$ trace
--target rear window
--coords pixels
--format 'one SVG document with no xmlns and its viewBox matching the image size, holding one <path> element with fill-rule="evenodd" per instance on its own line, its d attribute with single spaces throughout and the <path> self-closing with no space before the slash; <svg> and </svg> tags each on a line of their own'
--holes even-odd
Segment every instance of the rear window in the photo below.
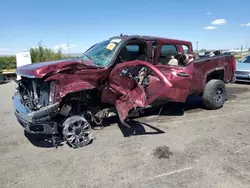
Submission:
<svg viewBox="0 0 250 188">
<path fill-rule="evenodd" d="M 182 45 L 182 48 L 185 54 L 189 54 L 189 50 L 188 46 L 184 45 Z"/>
</svg>

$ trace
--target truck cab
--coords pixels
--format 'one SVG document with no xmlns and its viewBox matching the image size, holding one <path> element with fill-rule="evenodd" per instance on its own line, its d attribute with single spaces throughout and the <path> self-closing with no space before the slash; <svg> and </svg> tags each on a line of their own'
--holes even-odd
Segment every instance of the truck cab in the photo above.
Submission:
<svg viewBox="0 0 250 188">
<path fill-rule="evenodd" d="M 132 107 L 134 108 L 150 106 L 160 101 L 164 103 L 168 101 L 185 102 L 189 94 L 189 89 L 191 84 L 193 72 L 193 54 L 192 45 L 190 42 L 167 39 L 162 39 L 151 37 L 134 37 L 129 40 L 122 46 L 117 59 L 117 63 L 110 73 L 108 87 L 106 91 L 111 90 L 117 94 L 119 93 L 128 98 L 128 100 L 123 102 L 116 108 L 121 112 L 120 117 L 124 120 L 128 114 L 127 114 Z M 138 88 L 134 86 L 135 79 L 139 80 Z M 105 92 L 102 94 L 105 96 Z M 105 102 L 105 97 L 103 97 L 103 98 Z M 116 101 L 118 99 L 114 97 Z M 111 101 L 110 97 L 108 100 Z"/>
</svg>

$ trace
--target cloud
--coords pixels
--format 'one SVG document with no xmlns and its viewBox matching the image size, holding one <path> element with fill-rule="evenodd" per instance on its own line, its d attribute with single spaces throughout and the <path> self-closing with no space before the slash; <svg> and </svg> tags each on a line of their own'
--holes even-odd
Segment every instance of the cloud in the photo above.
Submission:
<svg viewBox="0 0 250 188">
<path fill-rule="evenodd" d="M 37 46 L 33 46 L 30 48 L 39 48 L 38 44 Z"/>
<path fill-rule="evenodd" d="M 239 26 L 250 27 L 250 21 L 249 23 L 243 24 L 242 24 Z"/>
<path fill-rule="evenodd" d="M 217 19 L 213 21 L 210 23 L 213 25 L 223 25 L 227 23 L 226 19 Z"/>
<path fill-rule="evenodd" d="M 59 44 L 61 45 L 57 45 L 53 48 L 56 50 L 62 49 L 63 50 L 67 50 L 72 48 L 76 46 L 75 44 L 69 44 L 71 45 L 63 44 Z"/>
<path fill-rule="evenodd" d="M 211 12 L 207 12 L 206 15 L 211 15 L 212 13 Z"/>
<path fill-rule="evenodd" d="M 0 51 L 3 52 L 11 51 L 10 48 L 0 48 Z"/>
<path fill-rule="evenodd" d="M 207 26 L 203 28 L 206 30 L 215 30 L 217 28 L 214 26 Z"/>
</svg>

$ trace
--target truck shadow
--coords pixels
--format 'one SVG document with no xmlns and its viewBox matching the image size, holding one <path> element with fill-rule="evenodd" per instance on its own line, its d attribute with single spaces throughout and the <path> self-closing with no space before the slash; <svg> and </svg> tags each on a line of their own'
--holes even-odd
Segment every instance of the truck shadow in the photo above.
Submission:
<svg viewBox="0 0 250 188">
<path fill-rule="evenodd" d="M 131 128 L 128 128 L 123 125 L 119 123 L 118 122 L 118 127 L 119 127 L 124 137 L 127 137 L 139 135 L 145 135 L 162 134 L 166 132 L 149 124 L 142 122 L 140 122 L 135 120 L 131 120 L 127 123 L 129 124 Z M 145 127 L 146 127 L 152 130 L 153 131 L 146 131 Z"/>
<path fill-rule="evenodd" d="M 203 105 L 202 98 L 198 96 L 191 96 L 187 99 L 186 103 L 182 103 L 170 102 L 161 107 L 158 108 L 152 111 L 153 110 L 145 110 L 145 113 L 140 117 L 152 116 L 150 115 L 168 116 L 182 116 L 186 113 L 194 113 L 199 111 L 206 110 L 205 106 Z"/>
</svg>

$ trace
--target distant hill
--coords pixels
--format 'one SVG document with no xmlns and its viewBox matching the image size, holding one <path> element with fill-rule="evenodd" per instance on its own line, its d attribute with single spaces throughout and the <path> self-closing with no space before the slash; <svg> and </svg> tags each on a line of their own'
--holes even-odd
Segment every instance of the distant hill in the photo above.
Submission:
<svg viewBox="0 0 250 188">
<path fill-rule="evenodd" d="M 15 56 L 13 55 L 1 55 L 0 53 L 0 57 L 2 57 L 5 56 L 3 57 L 10 56 Z"/>
</svg>

